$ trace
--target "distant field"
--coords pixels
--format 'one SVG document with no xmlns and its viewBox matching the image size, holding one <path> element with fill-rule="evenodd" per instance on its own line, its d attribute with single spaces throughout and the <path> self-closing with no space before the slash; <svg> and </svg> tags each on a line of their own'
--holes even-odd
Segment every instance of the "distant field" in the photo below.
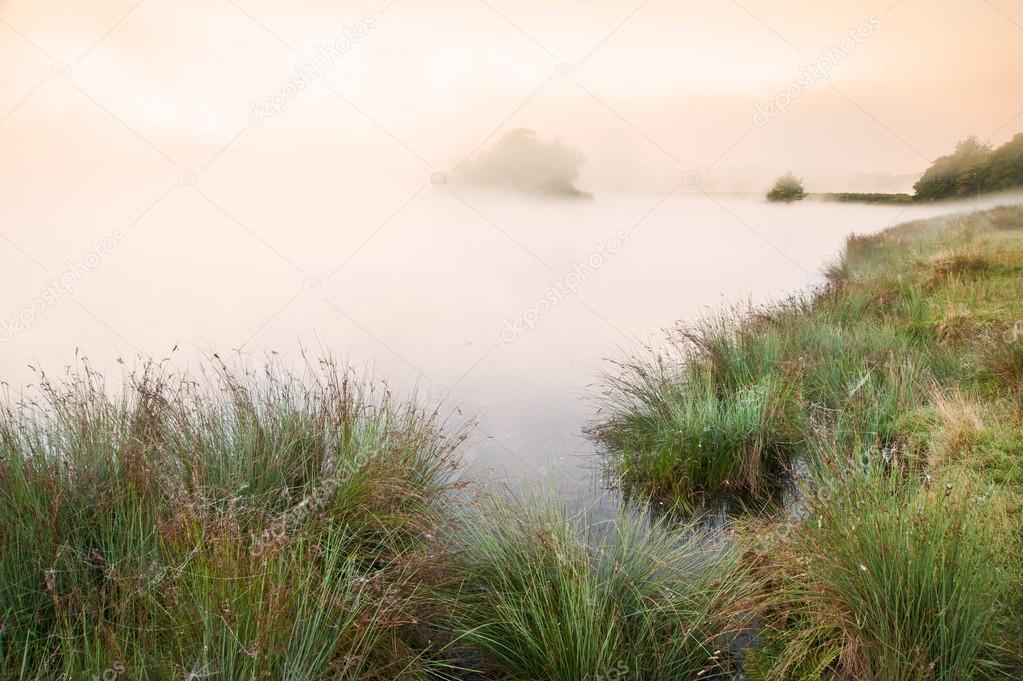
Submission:
<svg viewBox="0 0 1023 681">
<path fill-rule="evenodd" d="M 821 193 L 811 194 L 811 198 L 817 198 L 828 201 L 847 202 L 873 203 L 884 204 L 906 204 L 913 203 L 915 199 L 912 195 L 904 193 L 897 193 L 893 194 L 883 193 L 858 193 L 841 192 L 837 193 Z"/>
</svg>

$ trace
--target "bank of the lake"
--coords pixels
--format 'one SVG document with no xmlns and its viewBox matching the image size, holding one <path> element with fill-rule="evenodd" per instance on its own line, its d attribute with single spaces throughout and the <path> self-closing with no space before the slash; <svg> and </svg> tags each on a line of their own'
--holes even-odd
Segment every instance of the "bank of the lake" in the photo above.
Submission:
<svg viewBox="0 0 1023 681">
<path fill-rule="evenodd" d="M 1019 678 L 1023 456 L 1023 208 L 1003 207 L 984 212 L 912 222 L 869 237 L 850 236 L 843 258 L 829 269 L 827 283 L 814 293 L 764 308 L 739 311 L 678 329 L 670 345 L 623 363 L 607 378 L 606 407 L 610 415 L 593 429 L 606 448 L 606 466 L 626 494 L 689 508 L 699 499 L 723 495 L 763 507 L 794 474 L 803 494 L 798 508 L 749 518 L 738 524 L 761 589 L 759 647 L 746 660 L 750 673 L 767 678 L 839 678 L 904 679 Z"/>
<path fill-rule="evenodd" d="M 296 375 L 277 361 L 254 373 L 214 360 L 199 374 L 173 374 L 163 362 L 145 363 L 114 388 L 85 362 L 62 377 L 41 376 L 36 400 L 6 399 L 0 418 L 0 678 L 22 681 L 97 679 L 361 679 L 515 679 L 720 678 L 736 665 L 729 646 L 745 617 L 754 587 L 734 545 L 709 551 L 701 536 L 650 523 L 643 513 L 622 513 L 614 523 L 598 523 L 543 493 L 526 500 L 511 499 L 494 490 L 469 490 L 458 478 L 462 429 L 412 401 L 398 402 L 379 383 L 330 362 L 315 363 Z"/>
</svg>

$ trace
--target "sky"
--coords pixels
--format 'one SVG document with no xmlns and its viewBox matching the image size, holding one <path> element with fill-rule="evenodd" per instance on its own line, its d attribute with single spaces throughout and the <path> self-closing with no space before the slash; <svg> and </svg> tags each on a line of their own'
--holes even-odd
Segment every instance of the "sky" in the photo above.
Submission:
<svg viewBox="0 0 1023 681">
<path fill-rule="evenodd" d="M 0 73 L 0 146 L 8 160 L 1 178 L 10 194 L 37 189 L 40 175 L 85 185 L 112 175 L 214 172 L 216 164 L 237 171 L 264 162 L 323 170 L 353 182 L 383 181 L 396 174 L 450 172 L 511 129 L 528 128 L 577 148 L 587 159 L 581 185 L 636 191 L 659 191 L 683 172 L 698 173 L 708 187 L 757 190 L 769 174 L 792 168 L 815 189 L 870 188 L 872 173 L 882 173 L 882 188 L 913 183 L 911 177 L 969 133 L 999 144 L 1023 128 L 1023 0 L 911 0 L 835 3 L 806 0 L 679 1 L 659 0 L 385 0 L 330 2 L 319 0 L 96 0 L 72 4 L 50 0 L 0 1 L 0 58 L 9 66 Z"/>
</svg>

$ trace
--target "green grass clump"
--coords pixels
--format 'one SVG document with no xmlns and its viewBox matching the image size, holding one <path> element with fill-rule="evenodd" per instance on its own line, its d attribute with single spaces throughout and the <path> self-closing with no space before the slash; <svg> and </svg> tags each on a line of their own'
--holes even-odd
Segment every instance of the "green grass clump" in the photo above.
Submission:
<svg viewBox="0 0 1023 681">
<path fill-rule="evenodd" d="M 691 505 L 698 496 L 726 493 L 748 499 L 769 499 L 775 494 L 793 457 L 807 454 L 807 442 L 821 427 L 840 435 L 849 443 L 866 441 L 879 447 L 897 447 L 905 440 L 901 422 L 905 413 L 925 401 L 935 376 L 948 368 L 943 352 L 931 350 L 916 325 L 897 325 L 879 318 L 863 323 L 870 307 L 847 299 L 838 304 L 822 297 L 815 302 L 793 301 L 760 317 L 737 322 L 731 318 L 689 329 L 681 341 L 661 354 L 621 364 L 617 373 L 608 377 L 604 406 L 609 416 L 590 431 L 604 447 L 606 465 L 625 491 L 672 501 L 675 506 Z"/>
<path fill-rule="evenodd" d="M 785 412 L 791 386 L 783 373 L 772 369 L 781 351 L 777 335 L 735 334 L 727 324 L 717 321 L 684 333 L 671 353 L 620 365 L 621 374 L 609 377 L 608 400 L 613 415 L 592 433 L 621 457 L 616 460 L 616 469 L 627 490 L 657 497 L 673 496 L 681 504 L 699 492 L 722 492 L 756 496 L 769 495 L 772 481 L 781 475 L 781 464 L 787 454 L 788 425 Z"/>
<path fill-rule="evenodd" d="M 373 389 L 327 361 L 302 377 L 274 365 L 262 373 L 238 372 L 214 363 L 199 381 L 169 374 L 153 363 L 129 374 L 114 391 L 88 365 L 59 384 L 42 375 L 37 400 L 7 400 L 0 415 L 0 678 L 24 680 L 108 678 L 111 674 L 140 679 L 377 679 L 422 678 L 428 666 L 410 624 L 429 616 L 428 600 L 420 597 L 425 575 L 436 573 L 428 547 L 449 482 L 457 438 L 444 437 L 433 415 Z"/>
<path fill-rule="evenodd" d="M 946 477 L 923 484 L 875 454 L 860 465 L 829 463 L 822 477 L 818 474 L 805 519 L 769 554 L 768 583 L 762 635 L 766 644 L 750 657 L 755 679 L 864 679 L 874 681 L 980 679 L 1013 678 L 1010 638 L 1018 632 L 1018 622 L 1008 605 L 1013 583 L 1011 522 L 999 497 L 967 477 Z"/>
<path fill-rule="evenodd" d="M 500 678 L 569 681 L 624 678 L 654 681 L 716 677 L 734 670 L 733 642 L 747 620 L 737 613 L 750 592 L 734 547 L 708 544 L 692 529 L 670 527 L 624 511 L 614 520 L 598 524 L 549 500 L 536 497 L 523 501 L 492 498 L 477 507 L 454 538 L 454 567 L 462 582 L 450 614 L 457 645 L 476 652 L 481 667 Z"/>
</svg>

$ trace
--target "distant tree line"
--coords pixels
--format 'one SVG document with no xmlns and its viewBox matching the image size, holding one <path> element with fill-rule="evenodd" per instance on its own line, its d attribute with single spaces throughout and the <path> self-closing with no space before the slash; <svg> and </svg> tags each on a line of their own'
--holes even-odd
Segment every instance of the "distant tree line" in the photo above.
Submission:
<svg viewBox="0 0 1023 681">
<path fill-rule="evenodd" d="M 937 159 L 914 186 L 916 200 L 924 201 L 973 196 L 983 193 L 1005 190 L 1023 186 L 1023 132 L 1014 136 L 1010 141 L 995 149 L 972 136 L 958 143 L 953 153 Z"/>
<path fill-rule="evenodd" d="M 939 158 L 929 167 L 914 185 L 915 194 L 847 193 L 829 193 L 814 195 L 825 200 L 872 203 L 899 203 L 922 202 L 966 197 L 1023 187 L 1023 133 L 1019 133 L 1001 147 L 994 148 L 971 136 L 958 143 L 953 153 Z M 767 195 L 768 200 L 786 202 L 798 201 L 808 196 L 803 187 L 802 180 L 790 172 L 777 180 Z"/>
</svg>

